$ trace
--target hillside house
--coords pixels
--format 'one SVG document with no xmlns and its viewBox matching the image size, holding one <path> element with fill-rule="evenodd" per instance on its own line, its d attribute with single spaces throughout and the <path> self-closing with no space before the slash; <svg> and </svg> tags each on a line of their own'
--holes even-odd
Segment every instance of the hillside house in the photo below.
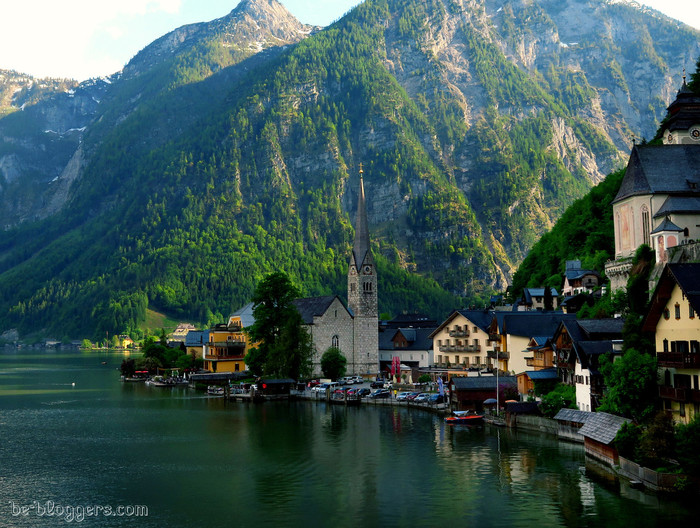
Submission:
<svg viewBox="0 0 700 528">
<path fill-rule="evenodd" d="M 643 331 L 655 332 L 655 341 L 660 383 L 659 392 L 665 410 L 672 413 L 674 420 L 679 423 L 688 423 L 700 414 L 700 317 L 697 313 L 700 309 L 700 263 L 692 264 L 667 264 L 652 295 L 650 306 L 642 326 Z"/>
</svg>

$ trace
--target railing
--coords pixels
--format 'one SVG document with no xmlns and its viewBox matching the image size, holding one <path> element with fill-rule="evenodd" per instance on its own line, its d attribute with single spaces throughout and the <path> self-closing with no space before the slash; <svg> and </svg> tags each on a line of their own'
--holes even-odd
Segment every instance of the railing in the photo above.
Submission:
<svg viewBox="0 0 700 528">
<path fill-rule="evenodd" d="M 504 352 L 492 350 L 488 350 L 490 351 L 487 351 L 487 357 L 491 359 L 495 359 L 497 355 L 499 360 L 509 360 L 509 352 Z"/>
<path fill-rule="evenodd" d="M 479 345 L 469 345 L 466 347 L 468 352 L 481 352 L 481 346 Z"/>
<path fill-rule="evenodd" d="M 700 354 L 694 353 L 670 352 L 657 352 L 658 366 L 662 367 L 677 368 L 700 368 Z"/>
<path fill-rule="evenodd" d="M 500 335 L 498 334 L 489 334 L 488 341 L 491 342 L 500 342 Z"/>
<path fill-rule="evenodd" d="M 696 402 L 700 403 L 700 390 L 697 390 L 683 387 L 679 388 L 667 386 L 659 386 L 659 394 L 661 398 L 669 399 L 681 402 Z"/>
<path fill-rule="evenodd" d="M 460 337 L 464 338 L 465 337 L 469 337 L 470 333 L 468 330 L 453 330 L 449 332 L 450 337 Z"/>
</svg>

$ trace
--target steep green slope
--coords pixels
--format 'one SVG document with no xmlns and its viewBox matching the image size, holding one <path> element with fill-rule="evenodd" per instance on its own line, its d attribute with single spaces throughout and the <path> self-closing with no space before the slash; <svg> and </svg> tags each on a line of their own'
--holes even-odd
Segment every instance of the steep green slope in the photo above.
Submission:
<svg viewBox="0 0 700 528">
<path fill-rule="evenodd" d="M 612 133 L 627 126 L 615 116 L 608 125 L 601 110 L 604 89 L 592 82 L 594 74 L 570 65 L 578 55 L 554 40 L 532 65 L 512 56 L 524 38 L 550 38 L 558 26 L 540 3 L 509 2 L 500 13 L 489 2 L 369 0 L 334 25 L 289 46 L 252 54 L 225 46 L 232 34 L 203 25 L 155 43 L 134 60 L 101 103 L 98 120 L 84 134 L 85 164 L 65 208 L 49 220 L 0 233 L 0 330 L 49 333 L 60 337 L 95 336 L 136 329 L 148 306 L 182 318 L 214 321 L 248 301 L 257 281 L 271 270 L 284 269 L 308 295 L 344 292 L 360 163 L 364 164 L 372 238 L 379 268 L 380 311 L 420 310 L 439 318 L 463 302 L 479 302 L 493 286 L 503 285 L 508 273 L 534 241 L 569 204 L 587 190 L 603 167 L 613 167 L 619 160 Z M 173 56 L 157 52 L 170 41 L 177 43 Z M 274 4 L 265 0 L 247 0 L 248 8 Z"/>
</svg>

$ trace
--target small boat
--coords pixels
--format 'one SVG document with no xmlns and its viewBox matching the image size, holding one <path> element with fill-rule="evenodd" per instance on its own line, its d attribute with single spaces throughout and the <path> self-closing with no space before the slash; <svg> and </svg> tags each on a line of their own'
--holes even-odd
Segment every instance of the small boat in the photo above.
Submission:
<svg viewBox="0 0 700 528">
<path fill-rule="evenodd" d="M 469 410 L 470 411 L 453 411 L 453 416 L 446 417 L 445 420 L 446 423 L 452 425 L 479 425 L 483 424 L 484 416 L 478 414 L 473 411 Z"/>
<path fill-rule="evenodd" d="M 208 386 L 207 391 L 208 395 L 219 396 L 224 396 L 225 391 L 224 387 L 218 386 Z"/>
</svg>

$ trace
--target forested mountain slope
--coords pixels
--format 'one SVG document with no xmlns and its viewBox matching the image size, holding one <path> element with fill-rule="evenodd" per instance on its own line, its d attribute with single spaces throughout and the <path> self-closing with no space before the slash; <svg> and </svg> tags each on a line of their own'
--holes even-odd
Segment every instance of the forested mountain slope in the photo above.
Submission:
<svg viewBox="0 0 700 528">
<path fill-rule="evenodd" d="M 64 170 L 71 192 L 57 195 L 46 181 L 47 221 L 31 222 L 17 216 L 0 236 L 0 331 L 59 333 L 61 337 L 130 330 L 143 318 L 147 306 L 203 321 L 215 319 L 246 302 L 258 280 L 270 270 L 285 269 L 308 295 L 344 292 L 360 163 L 364 164 L 371 233 L 379 265 L 380 311 L 422 310 L 440 317 L 459 303 L 477 301 L 493 287 L 504 287 L 512 270 L 532 244 L 571 203 L 623 160 L 632 135 L 650 135 L 662 114 L 683 67 L 700 55 L 697 32 L 630 5 L 593 1 L 369 0 L 325 30 L 298 24 L 275 0 L 245 0 L 225 19 L 181 28 L 148 46 L 108 85 Z M 586 24 L 570 24 L 574 12 L 585 15 Z"/>
</svg>

